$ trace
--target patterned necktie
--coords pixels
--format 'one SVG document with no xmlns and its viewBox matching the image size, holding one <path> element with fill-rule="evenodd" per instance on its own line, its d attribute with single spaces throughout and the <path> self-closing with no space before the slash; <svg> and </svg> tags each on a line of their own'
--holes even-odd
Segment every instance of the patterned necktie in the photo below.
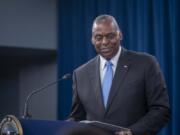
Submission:
<svg viewBox="0 0 180 135">
<path fill-rule="evenodd" d="M 106 70 L 103 81 L 102 89 L 103 91 L 102 90 L 103 96 L 103 98 L 105 109 L 107 104 L 109 93 L 110 91 L 113 78 L 113 71 L 112 67 L 113 63 L 112 65 L 111 61 L 107 61 L 105 65 L 106 69 Z"/>
</svg>

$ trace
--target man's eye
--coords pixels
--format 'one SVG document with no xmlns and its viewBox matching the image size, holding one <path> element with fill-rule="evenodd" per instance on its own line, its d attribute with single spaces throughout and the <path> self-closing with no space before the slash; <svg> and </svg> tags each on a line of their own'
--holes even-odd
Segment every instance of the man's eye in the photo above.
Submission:
<svg viewBox="0 0 180 135">
<path fill-rule="evenodd" d="M 95 36 L 95 39 L 99 41 L 102 40 L 103 37 L 98 35 L 99 36 Z"/>
<path fill-rule="evenodd" d="M 110 39 L 108 40 L 114 39 L 116 35 L 112 33 L 107 35 L 107 39 Z"/>
<path fill-rule="evenodd" d="M 104 37 L 105 38 L 107 39 L 105 40 L 111 40 L 115 38 L 116 36 L 116 34 L 112 33 L 110 33 L 106 35 L 96 35 L 95 38 L 96 41 L 102 41 Z"/>
</svg>

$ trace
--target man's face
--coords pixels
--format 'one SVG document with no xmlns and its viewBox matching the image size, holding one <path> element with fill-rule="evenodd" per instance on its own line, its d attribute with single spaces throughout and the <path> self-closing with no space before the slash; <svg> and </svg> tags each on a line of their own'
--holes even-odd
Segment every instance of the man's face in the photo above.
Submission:
<svg viewBox="0 0 180 135">
<path fill-rule="evenodd" d="M 105 23 L 94 24 L 93 26 L 92 33 L 92 43 L 93 43 L 97 53 L 104 57 L 105 59 L 109 60 L 113 57 L 115 56 L 118 51 L 120 43 L 120 40 L 122 40 L 122 36 L 121 32 L 117 30 L 117 29 L 112 22 L 107 22 Z"/>
</svg>

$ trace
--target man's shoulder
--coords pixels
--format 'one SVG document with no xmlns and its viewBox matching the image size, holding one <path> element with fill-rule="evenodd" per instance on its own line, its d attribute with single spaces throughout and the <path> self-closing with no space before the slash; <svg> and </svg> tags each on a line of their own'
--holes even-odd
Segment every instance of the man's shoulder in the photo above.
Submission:
<svg viewBox="0 0 180 135">
<path fill-rule="evenodd" d="M 97 56 L 91 59 L 85 63 L 78 67 L 74 70 L 75 72 L 82 71 L 90 70 L 92 67 L 98 63 L 99 56 Z"/>
<path fill-rule="evenodd" d="M 130 59 L 135 60 L 141 61 L 145 61 L 149 62 L 150 61 L 154 61 L 156 59 L 155 56 L 152 55 L 148 53 L 144 52 L 134 51 L 130 50 L 126 50 L 127 55 Z"/>
</svg>

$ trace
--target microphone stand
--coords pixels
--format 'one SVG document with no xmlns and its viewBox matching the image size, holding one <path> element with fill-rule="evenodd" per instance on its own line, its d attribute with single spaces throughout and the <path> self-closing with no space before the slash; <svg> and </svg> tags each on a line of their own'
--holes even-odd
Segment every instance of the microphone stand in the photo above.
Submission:
<svg viewBox="0 0 180 135">
<path fill-rule="evenodd" d="M 28 111 L 28 108 L 31 97 L 37 93 L 38 93 L 55 84 L 59 82 L 59 81 L 66 80 L 71 78 L 71 74 L 65 74 L 64 76 L 57 80 L 53 82 L 51 82 L 41 87 L 40 88 L 33 91 L 27 96 L 25 103 L 24 110 L 22 118 L 24 119 L 28 119 L 32 117 L 31 116 Z"/>
</svg>

